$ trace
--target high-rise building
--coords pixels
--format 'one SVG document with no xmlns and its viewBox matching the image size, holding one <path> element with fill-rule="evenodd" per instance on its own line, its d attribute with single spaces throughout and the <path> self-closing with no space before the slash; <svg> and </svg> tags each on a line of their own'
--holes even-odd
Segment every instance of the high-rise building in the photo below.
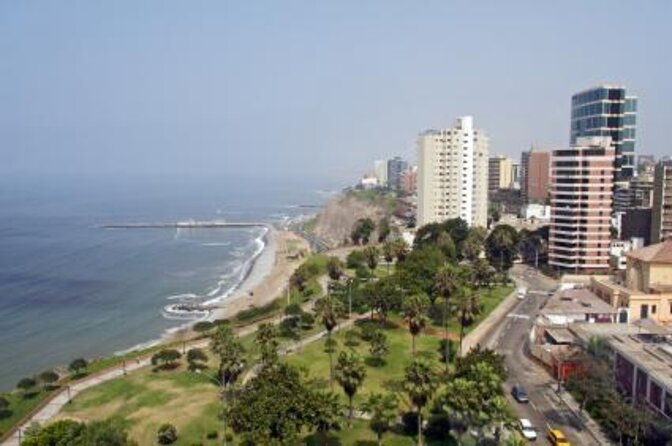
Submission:
<svg viewBox="0 0 672 446">
<path fill-rule="evenodd" d="M 653 173 L 656 163 L 655 156 L 651 155 L 637 155 L 637 172 L 641 174 L 642 173 Z"/>
<path fill-rule="evenodd" d="M 512 188 L 515 189 L 520 189 L 521 185 L 521 167 L 520 162 L 517 162 L 513 161 L 511 167 Z"/>
<path fill-rule="evenodd" d="M 547 151 L 542 151 L 533 146 L 530 151 L 522 153 L 521 158 L 520 180 L 521 186 L 521 193 L 523 200 L 527 203 L 545 203 L 549 194 L 549 181 L 550 153 Z"/>
<path fill-rule="evenodd" d="M 501 189 L 511 189 L 513 184 L 512 173 L 512 160 L 503 156 L 495 156 L 489 158 L 488 181 L 488 187 L 489 191 L 497 191 Z"/>
<path fill-rule="evenodd" d="M 664 160 L 658 163 L 655 168 L 653 191 L 652 222 L 651 229 L 651 243 L 658 243 L 662 241 L 672 239 L 672 161 Z"/>
<path fill-rule="evenodd" d="M 631 199 L 630 208 L 651 208 L 653 204 L 653 196 L 654 174 L 653 172 L 640 172 L 637 176 L 632 178 L 629 183 L 630 197 Z"/>
<path fill-rule="evenodd" d="M 583 137 L 577 139 L 575 144 L 568 149 L 553 150 L 551 170 L 551 218 L 549 244 L 549 264 L 558 270 L 588 273 L 609 271 L 610 251 L 613 178 L 615 150 L 609 137 Z"/>
<path fill-rule="evenodd" d="M 402 183 L 401 190 L 408 195 L 412 195 L 416 193 L 417 173 L 417 166 L 411 166 L 402 173 Z"/>
<path fill-rule="evenodd" d="M 390 188 L 397 190 L 401 189 L 402 185 L 402 175 L 404 171 L 408 168 L 408 163 L 404 160 L 397 156 L 387 161 L 387 183 Z"/>
<path fill-rule="evenodd" d="M 430 130 L 418 135 L 418 176 L 417 185 L 418 199 L 417 222 L 419 226 L 429 223 L 459 217 L 466 221 L 471 226 L 487 227 L 488 175 L 488 139 L 484 132 L 473 127 L 473 117 L 459 117 L 452 128 L 440 130 Z"/>
<path fill-rule="evenodd" d="M 374 160 L 374 174 L 378 182 L 378 185 L 383 187 L 387 185 L 388 178 L 387 173 L 387 160 Z"/>
<path fill-rule="evenodd" d="M 609 136 L 615 149 L 614 180 L 615 184 L 614 197 L 614 207 L 617 212 L 623 211 L 629 207 L 630 199 L 627 187 L 627 181 L 635 175 L 635 137 L 636 129 L 637 97 L 627 94 L 625 87 L 619 86 L 601 85 L 578 93 L 572 96 L 571 103 L 571 120 L 570 143 L 574 144 L 579 137 L 594 136 Z"/>
</svg>

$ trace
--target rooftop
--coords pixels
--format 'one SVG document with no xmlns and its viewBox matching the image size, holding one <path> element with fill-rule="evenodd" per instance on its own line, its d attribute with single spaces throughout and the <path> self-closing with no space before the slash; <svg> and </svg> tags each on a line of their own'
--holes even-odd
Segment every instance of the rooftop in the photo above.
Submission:
<svg viewBox="0 0 672 446">
<path fill-rule="evenodd" d="M 576 288 L 561 290 L 555 293 L 548 301 L 541 311 L 542 315 L 571 314 L 616 314 L 617 311 L 586 288 L 580 287 Z"/>
<path fill-rule="evenodd" d="M 661 243 L 651 245 L 647 247 L 632 251 L 626 254 L 627 257 L 646 262 L 657 263 L 667 263 L 672 264 L 672 240 L 668 240 Z"/>
<path fill-rule="evenodd" d="M 657 381 L 662 384 L 668 389 L 672 389 L 672 344 L 672 332 L 652 322 L 639 326 L 623 324 L 572 324 L 569 329 L 585 342 L 596 336 L 604 339 L 612 348 L 643 369 Z"/>
</svg>

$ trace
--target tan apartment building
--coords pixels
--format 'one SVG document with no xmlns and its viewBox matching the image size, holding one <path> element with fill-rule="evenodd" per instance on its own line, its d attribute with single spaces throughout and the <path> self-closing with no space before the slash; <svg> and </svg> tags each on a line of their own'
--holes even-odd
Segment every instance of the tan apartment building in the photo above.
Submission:
<svg viewBox="0 0 672 446">
<path fill-rule="evenodd" d="M 587 137 L 578 139 L 576 144 L 568 149 L 554 150 L 551 162 L 551 217 L 549 243 L 549 264 L 557 270 L 578 273 L 608 273 L 610 258 L 610 232 L 612 208 L 614 149 L 608 137 Z"/>
<path fill-rule="evenodd" d="M 672 240 L 667 241 L 632 251 L 626 254 L 627 261 L 626 272 L 624 281 L 609 277 L 591 277 L 591 287 L 593 292 L 615 308 L 626 309 L 629 316 L 627 320 L 631 322 L 641 319 L 651 319 L 659 323 L 672 324 Z"/>
<path fill-rule="evenodd" d="M 661 161 L 656 165 L 654 174 L 653 195 L 652 215 L 651 236 L 651 243 L 655 243 L 672 238 L 672 162 L 668 161 Z"/>
<path fill-rule="evenodd" d="M 417 200 L 417 225 L 421 226 L 430 223 L 458 217 L 463 219 L 471 226 L 487 227 L 488 193 L 488 139 L 483 131 L 474 128 L 472 116 L 458 118 L 452 128 L 437 130 L 429 130 L 419 135 L 417 145 L 418 149 Z"/>
<path fill-rule="evenodd" d="M 488 166 L 488 191 L 495 192 L 501 189 L 509 189 L 513 188 L 513 161 L 509 158 L 502 156 L 489 157 Z"/>
<path fill-rule="evenodd" d="M 521 153 L 521 170 L 520 175 L 521 193 L 524 200 L 528 203 L 545 203 L 549 195 L 550 151 L 541 151 L 533 146 L 530 151 Z"/>
</svg>

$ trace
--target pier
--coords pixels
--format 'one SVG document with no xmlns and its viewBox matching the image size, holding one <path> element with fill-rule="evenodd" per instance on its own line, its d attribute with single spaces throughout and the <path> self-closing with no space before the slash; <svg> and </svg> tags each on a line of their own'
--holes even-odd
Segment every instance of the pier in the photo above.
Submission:
<svg viewBox="0 0 672 446">
<path fill-rule="evenodd" d="M 138 222 L 116 223 L 104 224 L 99 227 L 106 229 L 142 229 L 165 228 L 237 228 L 260 227 L 268 228 L 270 224 L 257 222 L 235 222 L 213 221 L 183 221 L 181 222 Z"/>
</svg>

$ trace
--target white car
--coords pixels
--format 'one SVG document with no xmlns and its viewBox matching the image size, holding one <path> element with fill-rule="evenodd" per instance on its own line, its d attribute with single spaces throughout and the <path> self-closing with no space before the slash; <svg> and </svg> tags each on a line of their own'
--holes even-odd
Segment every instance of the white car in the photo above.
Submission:
<svg viewBox="0 0 672 446">
<path fill-rule="evenodd" d="M 517 298 L 522 300 L 523 299 L 524 299 L 527 293 L 527 289 L 525 288 L 519 288 L 517 291 Z"/>
<path fill-rule="evenodd" d="M 537 439 L 537 434 L 535 429 L 529 419 L 519 419 L 519 427 L 522 434 L 524 438 L 528 440 L 533 441 Z"/>
</svg>

